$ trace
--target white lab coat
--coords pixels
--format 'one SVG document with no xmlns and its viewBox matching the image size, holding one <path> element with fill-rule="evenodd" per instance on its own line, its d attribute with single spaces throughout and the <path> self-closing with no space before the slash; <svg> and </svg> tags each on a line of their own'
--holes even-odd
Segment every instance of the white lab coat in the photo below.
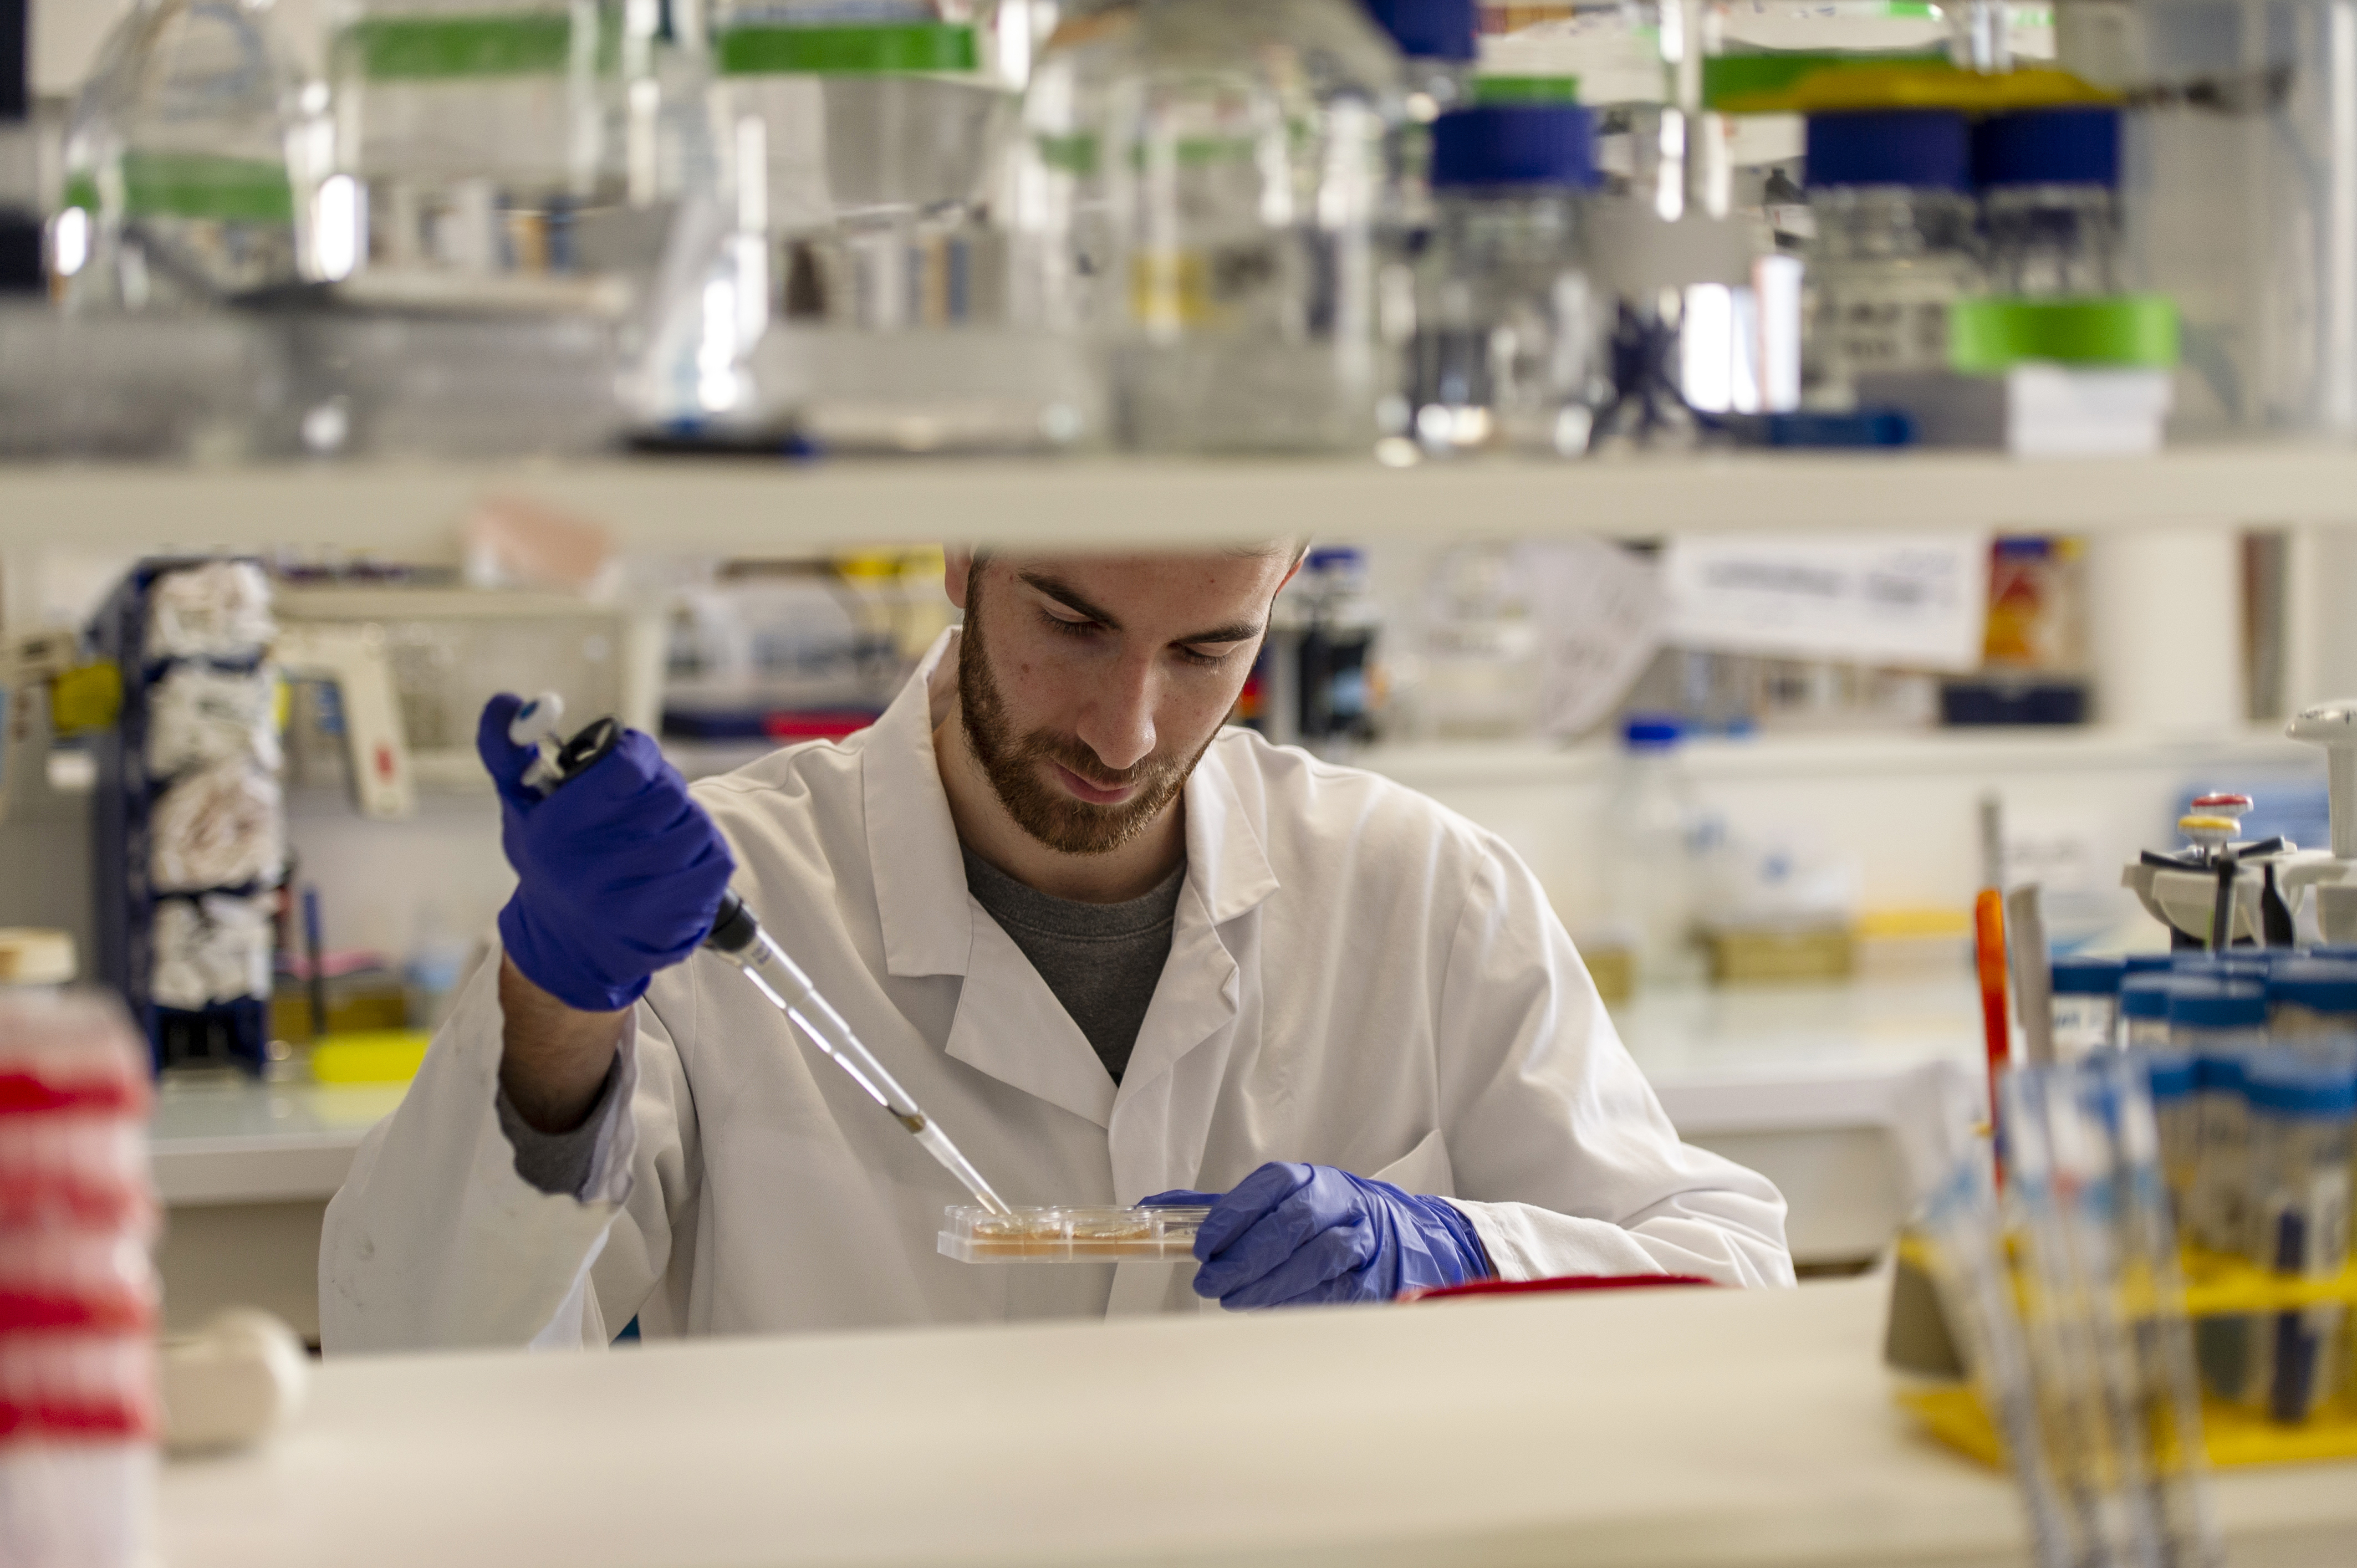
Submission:
<svg viewBox="0 0 2357 1568">
<path fill-rule="evenodd" d="M 1457 1201 L 1504 1277 L 1675 1271 L 1741 1284 L 1790 1282 L 1781 1196 L 1758 1175 L 1680 1142 L 1620 1040 L 1583 966 L 1530 871 L 1497 839 L 1405 788 L 1230 730 L 1206 752 L 1184 791 L 1187 869 L 1167 965 L 1119 1087 L 1028 961 L 970 895 L 931 746 L 931 725 L 953 696 L 953 633 L 942 639 L 878 724 L 842 743 L 799 746 L 694 789 L 737 855 L 737 888 L 895 1075 L 1011 1203 L 1126 1203 L 1167 1188 L 1225 1189 L 1267 1159 L 1320 1162 Z M 936 1254 L 942 1209 L 967 1196 L 899 1126 L 717 957 L 702 953 L 656 977 L 636 1014 L 585 1199 L 540 1193 L 518 1176 L 493 1108 L 502 1026 L 493 962 L 474 975 L 398 1112 L 371 1132 L 328 1214 L 320 1263 L 322 1334 L 329 1351 L 471 1345 L 603 1345 L 635 1315 L 649 1335 L 781 1331 L 1197 1307 L 1188 1263 L 968 1266 Z"/>
</svg>

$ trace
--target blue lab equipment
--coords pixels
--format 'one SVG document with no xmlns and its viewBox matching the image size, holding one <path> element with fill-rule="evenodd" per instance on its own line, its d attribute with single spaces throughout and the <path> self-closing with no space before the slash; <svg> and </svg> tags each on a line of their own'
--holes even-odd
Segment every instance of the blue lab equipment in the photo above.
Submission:
<svg viewBox="0 0 2357 1568">
<path fill-rule="evenodd" d="M 1407 1194 L 1396 1187 L 1322 1165 L 1273 1161 L 1258 1168 L 1225 1196 L 1170 1192 L 1146 1199 L 1142 1206 L 1212 1202 L 1196 1241 L 1197 1293 L 1235 1308 L 1320 1303 L 1390 1301 L 1405 1290 L 1458 1284 L 1492 1276 L 1493 1271 L 1469 1220 L 1444 1199 Z"/>
<path fill-rule="evenodd" d="M 1983 193 L 1983 220 L 1989 247 L 1992 287 L 2000 294 L 2034 296 L 2091 296 L 2113 294 L 2117 286 L 2120 113 L 2115 107 L 2067 105 L 1995 114 L 1977 122 L 1973 130 L 1973 174 Z"/>
<path fill-rule="evenodd" d="M 503 693 L 486 705 L 477 745 L 501 798 L 503 846 L 520 884 L 497 921 L 505 952 L 526 977 L 569 1006 L 590 1012 L 619 1011 L 642 996 L 653 973 L 691 955 L 708 935 L 735 867 L 721 834 L 649 736 L 635 731 L 623 733 L 608 756 L 560 790 L 544 797 L 525 781 L 541 754 L 511 739 L 510 725 L 523 704 Z"/>
<path fill-rule="evenodd" d="M 2169 1003 L 2178 978 L 2169 971 L 2126 973 L 2118 994 L 2119 1042 L 2125 1047 L 2157 1048 L 2169 1045 Z"/>
</svg>

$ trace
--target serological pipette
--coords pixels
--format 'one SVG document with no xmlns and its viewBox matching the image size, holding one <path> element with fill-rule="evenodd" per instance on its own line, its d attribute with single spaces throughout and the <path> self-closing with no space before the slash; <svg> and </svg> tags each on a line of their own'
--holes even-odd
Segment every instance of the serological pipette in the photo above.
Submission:
<svg viewBox="0 0 2357 1568">
<path fill-rule="evenodd" d="M 803 972 L 766 932 L 734 890 L 725 895 L 706 947 L 733 962 L 764 995 L 903 1126 L 994 1215 L 1012 1212 L 962 1152 L 878 1061 Z"/>
<path fill-rule="evenodd" d="M 743 900 L 732 890 L 726 893 L 705 947 L 733 963 L 774 1006 L 892 1116 L 992 1214 L 1013 1212 L 947 1134 L 909 1095 L 794 961 L 761 927 Z M 545 795 L 595 764 L 619 743 L 624 731 L 614 718 L 600 718 L 558 746 L 554 729 L 563 705 L 554 693 L 544 693 L 522 709 L 509 728 L 512 744 L 537 746 L 540 753 L 523 778 L 527 785 Z"/>
</svg>

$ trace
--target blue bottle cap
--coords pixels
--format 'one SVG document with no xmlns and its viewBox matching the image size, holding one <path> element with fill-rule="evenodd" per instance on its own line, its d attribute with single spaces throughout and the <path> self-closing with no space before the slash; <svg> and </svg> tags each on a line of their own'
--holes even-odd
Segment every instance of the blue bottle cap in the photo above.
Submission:
<svg viewBox="0 0 2357 1568">
<path fill-rule="evenodd" d="M 2173 954 L 2166 952 L 2126 954 L 2122 961 L 2126 970 L 2130 975 L 2160 971 L 2169 971 L 2173 966 Z"/>
<path fill-rule="evenodd" d="M 1370 17 L 1389 35 L 1403 55 L 1412 59 L 1471 61 L 1478 58 L 1480 21 L 1479 0 L 1362 0 Z"/>
<path fill-rule="evenodd" d="M 2127 974 L 2124 977 L 2119 993 L 2119 1009 L 2124 1017 L 2147 1019 L 2168 1019 L 2170 998 L 2179 978 L 2169 972 Z"/>
<path fill-rule="evenodd" d="M 2190 951 L 2172 954 L 2171 969 L 2174 972 L 2193 977 L 2238 978 L 2264 981 L 2270 971 L 2270 964 L 2261 954 L 2265 950 L 2236 950 L 2229 956 L 2202 951 Z"/>
<path fill-rule="evenodd" d="M 1975 181 L 1984 188 L 2012 185 L 2084 184 L 2117 188 L 2119 175 L 2120 114 L 2116 109 L 2097 104 L 2040 108 L 1988 116 L 1973 127 L 1972 158 Z"/>
<path fill-rule="evenodd" d="M 1531 186 L 1587 189 L 1601 183 L 1594 157 L 1595 111 L 1578 104 L 1550 102 L 1511 102 L 1476 106 L 1443 114 L 1433 123 L 1429 179 L 1435 188 Z"/>
<path fill-rule="evenodd" d="M 1811 189 L 1848 186 L 1895 186 L 1964 190 L 1970 187 L 1970 148 L 1966 120 L 1961 113 L 1944 110 L 1881 110 L 1810 115 L 1806 124 L 1806 177 Z"/>
<path fill-rule="evenodd" d="M 1633 749 L 1661 749 L 1674 746 L 1681 737 L 1683 725 L 1675 717 L 1654 714 L 1631 714 L 1623 722 L 1623 737 L 1625 745 Z"/>
<path fill-rule="evenodd" d="M 2117 993 L 2125 976 L 2125 968 L 2119 958 L 2081 957 L 2056 959 L 2051 965 L 2051 990 L 2056 994 L 2094 995 Z"/>
<path fill-rule="evenodd" d="M 2321 1013 L 2357 1013 L 2357 961 L 2309 959 L 2276 965 L 2266 982 L 2269 1002 L 2293 1004 Z"/>
<path fill-rule="evenodd" d="M 2194 1056 L 2195 1086 L 2199 1090 L 2239 1093 L 2244 1086 L 2246 1066 L 2250 1053 L 2237 1052 L 2203 1052 Z"/>
<path fill-rule="evenodd" d="M 2280 1117 L 2347 1118 L 2357 1113 L 2357 1079 L 2346 1062 L 2324 1062 L 2288 1050 L 2271 1050 L 2254 1054 L 2244 1061 L 2244 1090 L 2254 1108 Z"/>
<path fill-rule="evenodd" d="M 2147 1076 L 2151 1098 L 2157 1102 L 2173 1101 L 2190 1094 L 2196 1085 L 2196 1061 L 2189 1053 L 2164 1050 L 2139 1052 Z"/>
<path fill-rule="evenodd" d="M 2333 959 L 2357 961 L 2357 944 L 2319 944 L 2309 950 L 2306 956 L 2319 959 Z"/>
<path fill-rule="evenodd" d="M 2265 985 L 2255 981 L 2237 979 L 2212 979 L 2179 975 L 2169 996 L 2167 1015 L 2171 1027 L 2226 1029 L 2264 1027 L 2266 1020 L 2266 993 Z"/>
</svg>

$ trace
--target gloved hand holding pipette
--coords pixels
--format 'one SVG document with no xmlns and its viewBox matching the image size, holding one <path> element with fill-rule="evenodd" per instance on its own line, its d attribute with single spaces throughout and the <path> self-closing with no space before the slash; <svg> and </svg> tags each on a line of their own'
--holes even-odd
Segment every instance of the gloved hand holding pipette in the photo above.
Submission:
<svg viewBox="0 0 2357 1568">
<path fill-rule="evenodd" d="M 690 956 L 708 935 L 736 865 L 724 839 L 651 739 L 640 732 L 623 731 L 609 754 L 585 768 L 561 790 L 544 794 L 526 779 L 542 754 L 512 737 L 510 730 L 524 703 L 503 693 L 487 704 L 479 728 L 479 752 L 501 797 L 503 846 L 520 884 L 497 920 L 507 956 L 526 978 L 568 1006 L 585 1012 L 611 1014 L 635 1003 L 654 973 Z"/>
<path fill-rule="evenodd" d="M 1470 1222 L 1445 1199 L 1408 1194 L 1388 1183 L 1368 1179 L 1326 1165 L 1273 1162 L 1259 1167 L 1225 1196 L 1176 1190 L 1144 1199 L 1143 1207 L 1210 1204 L 1212 1209 L 1198 1231 L 1196 1292 L 1230 1308 L 1392 1300 L 1405 1290 L 1458 1284 L 1492 1276 L 1494 1271 Z"/>
</svg>

